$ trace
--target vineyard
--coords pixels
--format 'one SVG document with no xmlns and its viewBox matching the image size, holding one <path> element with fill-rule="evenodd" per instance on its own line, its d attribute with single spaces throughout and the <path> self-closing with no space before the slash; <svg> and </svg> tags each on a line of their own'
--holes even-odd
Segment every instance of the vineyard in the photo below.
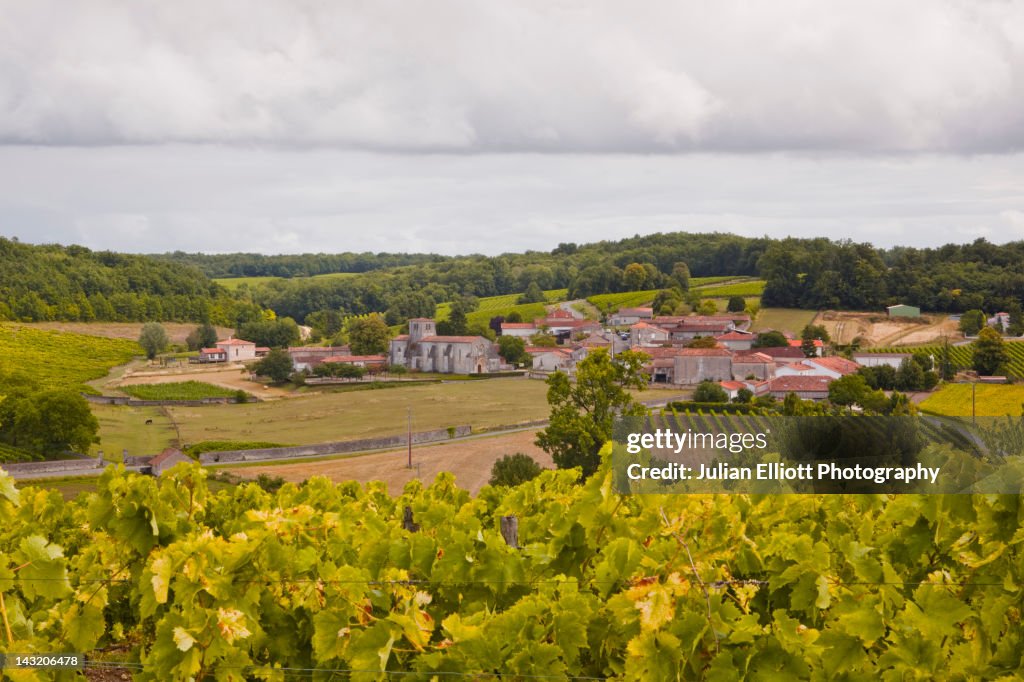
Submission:
<svg viewBox="0 0 1024 682">
<path fill-rule="evenodd" d="M 514 311 L 519 312 L 525 322 L 544 317 L 546 313 L 545 303 L 533 303 L 521 304 L 517 303 L 521 294 L 508 294 L 497 296 L 480 298 L 477 310 L 467 314 L 467 322 L 471 324 L 480 323 L 487 325 L 491 318 L 498 316 L 506 316 Z M 567 289 L 556 289 L 543 292 L 548 304 L 565 300 Z M 437 304 L 434 320 L 439 321 L 446 320 L 450 313 L 450 303 Z"/>
<path fill-rule="evenodd" d="M 198 381 L 187 381 L 152 384 L 125 385 L 118 388 L 123 392 L 138 399 L 147 400 L 199 400 L 207 398 L 228 398 L 235 397 L 238 391 Z"/>
<path fill-rule="evenodd" d="M 68 502 L 46 491 L 15 486 L 0 472 L 0 605 L 6 626 L 0 633 L 0 649 L 10 652 L 83 651 L 90 669 L 116 667 L 141 680 L 381 680 L 401 671 L 401 679 L 819 679 L 1013 679 L 1024 673 L 1020 604 L 1024 596 L 1024 557 L 1021 550 L 1022 497 L 1013 495 L 885 496 L 616 495 L 606 466 L 583 485 L 572 471 L 549 472 L 514 489 L 485 489 L 474 499 L 443 473 L 430 487 L 413 481 L 400 497 L 389 497 L 380 485 L 332 484 L 322 477 L 269 494 L 253 484 L 211 493 L 199 467 L 182 466 L 158 480 L 111 470 L 98 480 L 96 492 Z M 517 537 L 499 530 L 508 516 L 518 521 Z"/>
<path fill-rule="evenodd" d="M 0 329 L 0 367 L 30 372 L 31 376 L 44 387 L 76 387 L 88 381 L 105 376 L 111 368 L 128 362 L 142 351 L 136 342 L 128 340 L 45 330 L 14 324 L 1 324 Z"/>
<path fill-rule="evenodd" d="M 1009 358 L 1007 370 L 1010 375 L 1017 377 L 1024 377 L 1024 341 L 1007 341 L 1003 343 Z M 942 350 L 942 346 L 938 344 L 910 346 L 898 346 L 882 348 L 872 348 L 867 352 L 880 353 L 924 353 L 938 359 Z M 949 345 L 950 355 L 954 364 L 960 368 L 970 368 L 972 364 L 972 347 L 968 345 L 953 346 Z"/>
<path fill-rule="evenodd" d="M 751 280 L 740 282 L 718 286 L 711 286 L 698 289 L 702 297 L 713 298 L 722 298 L 734 296 L 749 297 L 758 297 L 762 295 L 766 284 L 765 280 Z"/>
</svg>

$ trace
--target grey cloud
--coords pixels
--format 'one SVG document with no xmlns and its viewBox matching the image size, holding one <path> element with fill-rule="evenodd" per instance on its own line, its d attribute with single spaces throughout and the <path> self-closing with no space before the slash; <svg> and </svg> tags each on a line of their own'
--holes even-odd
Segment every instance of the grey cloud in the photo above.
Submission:
<svg viewBox="0 0 1024 682">
<path fill-rule="evenodd" d="M 0 144 L 83 145 L 175 143 L 260 144 L 313 148 L 321 146 L 392 152 L 651 152 L 817 150 L 860 153 L 1011 152 L 1024 148 L 1024 3 L 942 0 L 920 4 L 870 0 L 855 3 L 790 0 L 769 3 L 615 2 L 608 0 L 524 0 L 510 4 L 464 0 L 341 2 L 187 0 L 171 3 L 118 1 L 4 0 L 0 4 Z"/>
</svg>

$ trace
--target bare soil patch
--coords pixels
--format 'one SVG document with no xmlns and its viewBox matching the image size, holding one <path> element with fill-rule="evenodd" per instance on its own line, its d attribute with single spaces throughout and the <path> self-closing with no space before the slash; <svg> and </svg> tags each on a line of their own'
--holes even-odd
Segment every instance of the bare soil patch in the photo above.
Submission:
<svg viewBox="0 0 1024 682">
<path fill-rule="evenodd" d="M 249 381 L 249 372 L 243 372 L 244 367 L 238 364 L 207 366 L 186 365 L 163 369 L 149 368 L 144 366 L 138 369 L 129 370 L 121 379 L 108 385 L 112 387 L 128 385 L 170 383 L 193 380 L 200 381 L 233 390 L 243 390 L 265 400 L 287 397 L 290 393 L 283 389 L 267 386 L 259 382 Z"/>
<path fill-rule="evenodd" d="M 889 318 L 883 313 L 825 311 L 816 316 L 815 323 L 824 326 L 835 343 L 848 344 L 858 337 L 862 339 L 862 347 L 887 346 L 934 343 L 944 336 L 951 337 L 958 336 L 957 325 L 944 315 L 923 315 L 922 317 L 909 319 Z"/>
<path fill-rule="evenodd" d="M 536 435 L 532 430 L 502 435 L 428 446 L 416 446 L 413 451 L 413 469 L 407 469 L 407 450 L 400 450 L 322 461 L 235 468 L 229 470 L 240 477 L 254 479 L 261 474 L 281 477 L 290 482 L 300 482 L 317 475 L 325 476 L 336 482 L 353 481 L 364 483 L 375 480 L 384 481 L 392 495 L 400 494 L 404 485 L 410 481 L 418 479 L 429 484 L 441 471 L 454 473 L 459 486 L 475 494 L 489 479 L 493 463 L 505 455 L 521 452 L 534 458 L 544 468 L 555 468 L 551 456 L 533 444 Z"/>
<path fill-rule="evenodd" d="M 55 330 L 102 337 L 138 340 L 143 323 L 125 323 L 103 322 L 88 323 L 84 322 L 41 322 L 37 323 L 23 323 L 29 326 L 50 330 Z M 192 323 L 161 323 L 172 344 L 185 344 L 187 336 L 199 325 Z M 231 328 L 223 327 L 216 327 L 219 338 L 226 338 L 234 332 Z"/>
</svg>

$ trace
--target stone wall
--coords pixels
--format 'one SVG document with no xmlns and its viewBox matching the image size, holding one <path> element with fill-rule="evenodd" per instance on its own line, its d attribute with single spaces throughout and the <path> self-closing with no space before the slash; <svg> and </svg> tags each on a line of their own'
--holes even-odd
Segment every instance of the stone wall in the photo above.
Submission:
<svg viewBox="0 0 1024 682">
<path fill-rule="evenodd" d="M 225 404 L 237 402 L 235 398 L 229 397 L 206 398 L 197 400 L 145 400 L 115 396 L 101 396 L 82 394 L 87 401 L 100 404 L 124 406 L 144 407 L 161 406 L 175 406 L 192 407 L 217 404 Z M 250 395 L 247 402 L 259 402 L 258 398 Z"/>
<path fill-rule="evenodd" d="M 298 446 L 245 450 L 239 450 L 203 453 L 200 457 L 200 461 L 203 465 L 218 464 L 285 458 L 295 458 L 349 453 L 369 450 L 399 448 L 407 445 L 407 435 L 394 436 Z M 448 440 L 452 437 L 465 436 L 471 434 L 471 427 L 467 425 L 454 427 L 454 434 L 450 435 L 447 429 L 440 429 L 412 433 L 412 441 L 414 445 Z"/>
</svg>

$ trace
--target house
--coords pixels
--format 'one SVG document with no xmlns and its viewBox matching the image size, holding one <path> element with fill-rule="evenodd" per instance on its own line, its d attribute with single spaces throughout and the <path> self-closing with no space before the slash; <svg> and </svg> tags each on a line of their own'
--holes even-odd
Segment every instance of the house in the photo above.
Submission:
<svg viewBox="0 0 1024 682">
<path fill-rule="evenodd" d="M 745 379 L 752 376 L 759 380 L 766 380 L 775 376 L 776 362 L 772 357 L 764 353 L 758 352 L 736 352 L 733 356 L 733 376 L 738 379 Z"/>
<path fill-rule="evenodd" d="M 563 347 L 547 348 L 538 349 L 534 352 L 530 353 L 532 361 L 532 368 L 536 371 L 548 372 L 561 371 L 568 373 L 572 373 L 575 368 L 575 363 L 570 349 Z"/>
<path fill-rule="evenodd" d="M 758 348 L 757 351 L 770 357 L 777 363 L 783 363 L 800 362 L 806 359 L 806 357 L 801 349 L 795 347 L 788 346 L 784 347 L 770 347 Z"/>
<path fill-rule="evenodd" d="M 677 351 L 674 357 L 674 383 L 681 384 L 697 384 L 706 380 L 718 381 L 732 379 L 732 354 L 724 348 L 682 348 Z"/>
<path fill-rule="evenodd" d="M 733 330 L 715 337 L 716 341 L 721 345 L 732 351 L 750 351 L 756 338 L 752 333 Z"/>
<path fill-rule="evenodd" d="M 266 357 L 270 352 L 271 349 L 268 347 L 255 347 L 255 357 L 258 358 Z"/>
<path fill-rule="evenodd" d="M 1009 329 L 1010 323 L 1010 314 L 1006 312 L 998 312 L 992 317 L 987 319 L 987 324 L 994 328 L 999 327 L 1004 334 Z"/>
<path fill-rule="evenodd" d="M 330 363 L 333 364 L 343 364 L 361 367 L 372 372 L 383 370 L 386 366 L 387 362 L 386 356 L 382 355 L 339 355 L 335 356 L 330 356 L 322 360 L 322 364 Z"/>
<path fill-rule="evenodd" d="M 212 363 L 227 362 L 227 351 L 220 348 L 202 348 L 199 353 L 199 363 Z"/>
<path fill-rule="evenodd" d="M 682 349 L 678 347 L 664 346 L 658 347 L 635 348 L 631 349 L 646 354 L 650 359 L 644 367 L 645 373 L 649 375 L 652 383 L 675 383 L 675 357 Z"/>
<path fill-rule="evenodd" d="M 641 321 L 630 326 L 630 346 L 635 347 L 658 346 L 668 342 L 669 338 L 669 332 L 661 328 L 650 323 Z"/>
<path fill-rule="evenodd" d="M 806 358 L 799 362 L 788 363 L 778 367 L 776 371 L 776 377 L 793 376 L 823 376 L 832 379 L 837 379 L 856 372 L 859 368 L 859 364 L 841 357 L 830 356 L 819 358 Z"/>
<path fill-rule="evenodd" d="M 903 304 L 895 304 L 897 305 L 888 306 L 886 310 L 889 317 L 902 317 L 915 318 L 920 317 L 921 311 L 919 307 Z"/>
<path fill-rule="evenodd" d="M 852 354 L 852 359 L 860 365 L 867 367 L 875 367 L 884 365 L 888 365 L 894 369 L 898 369 L 904 360 L 912 359 L 913 353 L 878 353 L 860 352 Z"/>
<path fill-rule="evenodd" d="M 694 322 L 687 319 L 677 324 L 666 328 L 670 335 L 670 341 L 688 341 L 696 338 L 709 336 L 716 337 L 724 334 L 733 329 L 731 321 L 713 321 L 709 322 L 701 321 Z"/>
<path fill-rule="evenodd" d="M 611 326 L 621 326 L 632 325 L 642 321 L 650 321 L 653 316 L 653 309 L 649 307 L 625 307 L 608 317 L 608 324 Z"/>
<path fill-rule="evenodd" d="M 194 461 L 179 449 L 170 447 L 153 456 L 128 456 L 126 449 L 123 458 L 123 465 L 130 470 L 136 470 L 140 473 L 156 476 L 160 476 L 169 469 L 179 463 L 190 463 Z"/>
<path fill-rule="evenodd" d="M 481 336 L 437 336 L 435 322 L 428 318 L 409 319 L 409 334 L 397 336 L 390 341 L 388 357 L 390 364 L 418 371 L 457 374 L 479 374 L 500 371 L 508 367 L 501 359 L 493 343 Z"/>
<path fill-rule="evenodd" d="M 539 331 L 537 327 L 532 323 L 516 323 L 502 322 L 500 326 L 501 335 L 524 338 L 529 338 Z"/>
<path fill-rule="evenodd" d="M 822 357 L 824 345 L 823 341 L 819 339 L 814 339 L 813 343 L 815 351 L 815 355 Z M 791 347 L 800 348 L 802 351 L 803 345 L 803 341 L 800 339 L 789 339 L 788 342 Z"/>
<path fill-rule="evenodd" d="M 223 341 L 219 341 L 214 345 L 225 352 L 227 356 L 227 361 L 231 362 L 251 360 L 256 358 L 256 344 L 252 342 L 234 338 L 230 338 Z"/>
<path fill-rule="evenodd" d="M 311 346 L 289 347 L 287 351 L 292 360 L 295 371 L 311 371 L 328 357 L 335 356 L 343 356 L 351 354 L 349 345 L 331 346 L 323 347 Z"/>
<path fill-rule="evenodd" d="M 720 381 L 719 385 L 725 390 L 727 395 L 730 400 L 737 399 L 740 389 L 748 388 L 745 382 L 731 380 L 727 381 Z"/>
<path fill-rule="evenodd" d="M 828 388 L 832 379 L 826 376 L 781 376 L 771 380 L 769 387 L 769 393 L 777 399 L 783 399 L 790 393 L 795 393 L 800 399 L 817 400 L 823 400 L 828 398 L 829 392 Z"/>
</svg>

